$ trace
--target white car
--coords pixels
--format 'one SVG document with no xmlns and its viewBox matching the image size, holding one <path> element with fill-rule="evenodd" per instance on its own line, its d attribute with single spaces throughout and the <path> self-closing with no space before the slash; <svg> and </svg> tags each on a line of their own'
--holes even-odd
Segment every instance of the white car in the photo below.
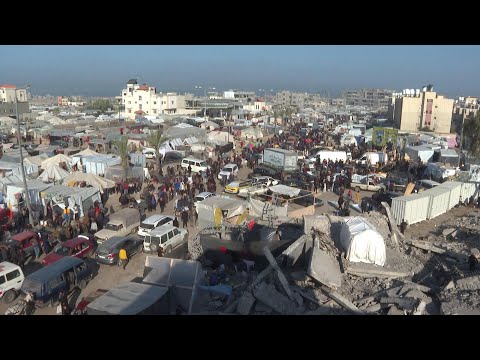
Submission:
<svg viewBox="0 0 480 360">
<path fill-rule="evenodd" d="M 144 251 L 149 252 L 156 252 L 160 246 L 164 249 L 164 255 L 169 253 L 178 246 L 182 244 L 187 243 L 188 239 L 188 230 L 181 228 L 177 228 L 173 226 L 169 225 L 163 225 L 153 230 L 145 236 L 144 241 Z"/>
<path fill-rule="evenodd" d="M 154 229 L 163 225 L 172 225 L 173 227 L 173 221 L 175 217 L 167 215 L 163 215 L 155 214 L 146 219 L 140 224 L 139 229 L 137 234 L 142 237 L 147 235 Z"/>
<path fill-rule="evenodd" d="M 222 176 L 226 176 L 228 180 L 228 177 L 231 175 L 229 174 L 233 174 L 233 176 L 237 176 L 238 172 L 238 166 L 235 164 L 228 164 L 224 166 L 224 167 L 220 172 L 218 175 L 218 179 L 221 180 L 222 178 Z"/>
<path fill-rule="evenodd" d="M 267 192 L 268 190 L 269 185 L 268 185 L 264 183 L 259 183 L 252 185 L 253 186 L 247 188 L 243 188 L 239 190 L 239 194 L 251 194 L 249 195 L 258 194 L 263 194 Z"/>
<path fill-rule="evenodd" d="M 10 303 L 15 300 L 19 293 L 25 278 L 22 270 L 19 266 L 9 262 L 5 261 L 0 263 L 0 297 L 6 304 Z"/>
<path fill-rule="evenodd" d="M 266 184 L 267 186 L 271 186 L 279 184 L 279 180 L 273 178 L 268 176 L 255 176 L 257 177 L 253 177 L 252 180 L 253 185 L 260 184 Z"/>
<path fill-rule="evenodd" d="M 194 201 L 195 206 L 197 206 L 197 203 L 202 201 L 208 198 L 216 195 L 215 193 L 207 192 L 202 192 L 195 196 Z"/>
</svg>

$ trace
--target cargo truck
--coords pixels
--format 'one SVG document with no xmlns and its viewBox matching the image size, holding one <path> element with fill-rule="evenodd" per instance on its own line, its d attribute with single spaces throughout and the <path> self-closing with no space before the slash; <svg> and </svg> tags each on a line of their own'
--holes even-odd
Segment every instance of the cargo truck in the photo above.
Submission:
<svg viewBox="0 0 480 360">
<path fill-rule="evenodd" d="M 290 171 L 295 171 L 297 168 L 297 163 L 298 157 L 296 152 L 275 148 L 269 148 L 264 150 L 263 155 L 263 164 L 267 165 L 274 168 L 282 170 L 287 172 Z"/>
</svg>

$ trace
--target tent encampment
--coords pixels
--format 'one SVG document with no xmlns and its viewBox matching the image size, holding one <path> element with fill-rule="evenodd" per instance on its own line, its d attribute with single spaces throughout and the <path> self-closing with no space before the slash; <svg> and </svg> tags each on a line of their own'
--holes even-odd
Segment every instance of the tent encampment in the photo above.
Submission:
<svg viewBox="0 0 480 360">
<path fill-rule="evenodd" d="M 372 263 L 380 266 L 384 266 L 386 259 L 386 251 L 384 239 L 377 231 L 374 226 L 362 217 L 347 217 L 342 225 L 340 233 L 340 242 L 346 253 L 346 257 L 349 261 L 356 262 Z"/>
<path fill-rule="evenodd" d="M 41 166 L 42 169 L 46 169 L 47 168 L 49 164 L 53 164 L 58 165 L 63 162 L 69 165 L 71 161 L 71 158 L 63 154 L 57 154 L 57 155 L 42 161 Z"/>
<path fill-rule="evenodd" d="M 47 183 L 48 182 L 55 182 L 60 181 L 70 175 L 69 173 L 55 164 L 49 164 L 47 167 L 38 178 L 40 180 Z"/>
<path fill-rule="evenodd" d="M 85 181 L 84 182 L 88 185 L 99 188 L 100 192 L 103 193 L 105 189 L 115 187 L 115 182 L 111 180 L 106 179 L 96 175 L 80 172 L 75 172 L 65 177 L 63 184 L 67 186 L 75 186 L 76 183 Z"/>
</svg>

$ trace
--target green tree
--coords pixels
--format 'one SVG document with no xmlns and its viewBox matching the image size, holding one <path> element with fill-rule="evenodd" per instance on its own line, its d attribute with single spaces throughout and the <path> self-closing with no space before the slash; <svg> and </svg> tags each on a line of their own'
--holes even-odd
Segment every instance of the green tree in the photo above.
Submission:
<svg viewBox="0 0 480 360">
<path fill-rule="evenodd" d="M 287 118 L 287 122 L 290 122 L 291 121 L 291 117 L 295 111 L 296 110 L 292 107 L 287 107 L 285 110 L 285 114 Z"/>
<path fill-rule="evenodd" d="M 480 156 L 480 112 L 478 112 L 474 117 L 465 119 L 464 128 L 463 132 L 464 144 L 467 143 L 464 139 L 468 139 L 468 147 L 466 148 L 469 152 L 471 156 L 477 157 Z"/>
<path fill-rule="evenodd" d="M 156 167 L 158 167 L 160 159 L 160 155 L 159 150 L 162 144 L 170 138 L 168 136 L 164 136 L 162 132 L 159 130 L 155 130 L 150 133 L 147 138 L 147 143 L 148 141 L 149 145 L 155 149 L 156 157 Z"/>
<path fill-rule="evenodd" d="M 102 112 L 106 112 L 108 109 L 112 109 L 114 108 L 112 103 L 110 100 L 106 99 L 98 99 L 94 101 L 88 104 L 87 104 L 86 108 L 89 110 L 98 110 Z"/>
<path fill-rule="evenodd" d="M 118 140 L 114 141 L 114 145 L 117 150 L 118 153 L 122 160 L 121 165 L 124 169 L 124 181 L 126 180 L 128 175 L 129 161 L 129 153 L 128 138 L 126 135 L 122 135 Z"/>
</svg>

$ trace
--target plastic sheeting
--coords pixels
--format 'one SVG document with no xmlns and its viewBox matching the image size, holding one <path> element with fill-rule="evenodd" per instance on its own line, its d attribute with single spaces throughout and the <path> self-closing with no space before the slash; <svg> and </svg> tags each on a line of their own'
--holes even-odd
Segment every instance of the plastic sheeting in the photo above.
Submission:
<svg viewBox="0 0 480 360">
<path fill-rule="evenodd" d="M 40 193 L 53 186 L 53 184 L 46 184 L 41 181 L 37 180 L 28 180 L 27 185 L 29 190 L 30 200 L 31 205 L 38 210 L 38 209 L 42 204 Z M 13 184 L 6 185 L 6 195 L 5 200 L 7 204 L 9 203 L 14 204 L 16 203 L 15 194 L 19 193 L 23 194 L 25 191 L 23 182 L 11 183 Z"/>
<path fill-rule="evenodd" d="M 111 188 L 115 186 L 115 182 L 111 180 L 106 179 L 96 175 L 83 173 L 84 172 L 75 172 L 68 175 L 64 180 L 64 185 L 69 186 L 74 186 L 75 183 L 84 181 L 88 185 L 90 185 L 99 189 L 102 194 L 105 189 Z"/>
<path fill-rule="evenodd" d="M 0 170 L 5 170 L 6 174 L 6 176 L 16 175 L 17 176 L 22 177 L 21 170 L 21 165 L 17 163 L 6 162 L 4 161 L 0 161 Z M 38 166 L 34 164 L 29 164 L 31 165 L 24 164 L 24 167 L 26 175 L 35 174 L 33 173 L 38 173 Z"/>
<path fill-rule="evenodd" d="M 105 174 L 105 178 L 113 181 L 118 182 L 124 178 L 125 174 L 125 169 L 121 166 L 111 166 L 106 169 Z M 144 168 L 140 167 L 134 167 L 136 166 L 127 168 L 127 178 L 139 178 L 142 183 L 145 175 Z"/>
<path fill-rule="evenodd" d="M 39 168 L 41 165 L 41 164 L 43 161 L 48 159 L 48 155 L 44 153 L 41 154 L 36 156 L 32 156 L 24 158 L 24 163 L 25 165 L 29 165 L 33 164 L 38 166 Z"/>
<path fill-rule="evenodd" d="M 295 197 L 299 195 L 301 190 L 296 188 L 291 187 L 284 185 L 279 184 L 279 185 L 270 186 L 269 189 L 270 190 L 275 193 L 292 197 Z"/>
<path fill-rule="evenodd" d="M 95 201 L 101 201 L 100 192 L 99 188 L 92 187 L 88 188 L 68 187 L 61 185 L 56 185 L 42 192 L 41 195 L 44 207 L 50 199 L 54 205 L 58 205 L 59 207 L 64 208 L 64 199 L 68 197 L 68 208 L 73 209 L 74 205 L 78 203 L 80 210 L 80 216 L 83 217 L 91 205 L 92 207 Z"/>
<path fill-rule="evenodd" d="M 275 217 L 288 217 L 288 210 L 287 206 L 282 207 L 278 206 L 275 206 L 270 203 L 265 202 L 258 200 L 250 198 L 249 201 L 249 214 L 253 216 L 262 217 L 264 208 L 268 213 Z"/>
<path fill-rule="evenodd" d="M 121 157 L 114 157 L 114 155 L 98 155 L 96 156 L 91 156 L 83 158 L 82 161 L 84 172 L 91 174 L 98 175 L 102 175 L 102 176 L 106 174 L 106 169 L 109 167 L 121 164 Z"/>
<path fill-rule="evenodd" d="M 220 196 L 214 196 L 206 199 L 198 203 L 196 207 L 198 214 L 198 227 L 201 229 L 210 226 L 215 226 L 215 218 L 214 220 L 215 209 L 220 209 L 227 212 L 225 218 L 230 218 L 235 216 L 240 215 L 244 212 L 247 207 L 247 203 L 241 200 L 225 198 Z"/>
<path fill-rule="evenodd" d="M 386 249 L 384 239 L 376 230 L 374 226 L 364 219 L 360 217 L 350 217 L 345 219 L 340 232 L 340 242 L 346 252 L 346 256 L 349 261 L 356 262 L 372 263 L 380 266 L 384 266 L 386 261 Z"/>
</svg>

